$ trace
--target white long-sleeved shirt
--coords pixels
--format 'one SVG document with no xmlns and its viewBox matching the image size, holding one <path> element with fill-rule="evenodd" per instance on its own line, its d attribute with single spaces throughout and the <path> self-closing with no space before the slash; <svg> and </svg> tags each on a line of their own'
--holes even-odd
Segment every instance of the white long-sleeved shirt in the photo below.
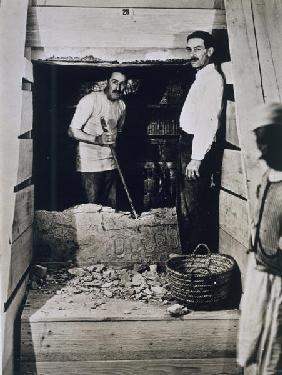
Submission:
<svg viewBox="0 0 282 375">
<path fill-rule="evenodd" d="M 71 123 L 70 127 L 74 129 L 78 129 L 82 130 L 86 133 L 91 135 L 98 136 L 104 132 L 101 124 L 101 117 L 103 117 L 112 133 L 115 137 L 119 128 L 124 124 L 126 106 L 122 100 L 110 101 L 107 97 L 103 90 L 99 92 L 93 92 L 83 97 L 78 104 Z M 98 172 L 117 168 L 109 146 L 101 146 L 80 141 L 78 145 L 76 163 L 76 170 L 82 172 Z"/>
<path fill-rule="evenodd" d="M 224 85 L 223 78 L 216 70 L 214 64 L 209 64 L 197 72 L 195 80 L 190 89 L 181 112 L 180 119 L 180 127 L 189 134 L 194 135 L 192 142 L 192 153 L 191 158 L 197 160 L 203 160 L 206 154 L 210 149 L 215 137 L 219 124 L 219 119 L 222 108 L 222 100 Z"/>
</svg>

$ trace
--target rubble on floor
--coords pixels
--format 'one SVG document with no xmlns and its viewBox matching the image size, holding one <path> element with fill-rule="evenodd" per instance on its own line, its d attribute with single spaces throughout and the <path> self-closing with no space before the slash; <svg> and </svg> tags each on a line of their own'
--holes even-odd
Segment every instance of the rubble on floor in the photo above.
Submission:
<svg viewBox="0 0 282 375">
<path fill-rule="evenodd" d="M 67 302 L 72 303 L 71 295 L 84 294 L 91 297 L 91 308 L 95 309 L 110 299 L 120 299 L 140 301 L 147 303 L 150 302 L 157 302 L 165 305 L 173 302 L 166 274 L 163 270 L 159 270 L 157 265 L 136 264 L 132 269 L 121 268 L 117 269 L 101 264 L 96 264 L 91 266 L 79 267 L 70 266 L 58 269 L 51 269 L 46 273 L 40 273 L 45 277 L 40 277 L 38 272 L 34 272 L 31 277 L 31 289 L 39 290 L 44 294 L 61 294 L 70 297 Z M 42 266 L 35 266 L 34 270 L 42 269 Z"/>
</svg>

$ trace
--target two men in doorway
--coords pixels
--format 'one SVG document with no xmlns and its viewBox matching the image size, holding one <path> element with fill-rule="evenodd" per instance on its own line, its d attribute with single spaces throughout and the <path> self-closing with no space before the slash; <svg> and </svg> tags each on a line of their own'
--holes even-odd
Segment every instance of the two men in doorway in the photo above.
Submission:
<svg viewBox="0 0 282 375">
<path fill-rule="evenodd" d="M 224 83 L 222 77 L 216 70 L 212 60 L 215 48 L 212 35 L 202 31 L 197 31 L 187 36 L 187 51 L 192 66 L 196 71 L 196 78 L 190 89 L 182 110 L 180 118 L 180 126 L 182 130 L 179 145 L 179 151 L 180 167 L 178 173 L 177 212 L 181 244 L 184 253 L 191 252 L 199 242 L 209 242 L 206 233 L 208 214 L 207 209 L 212 176 L 215 171 L 215 162 L 218 153 L 216 139 L 222 105 L 222 100 Z M 89 202 L 115 207 L 116 185 L 116 167 L 109 146 L 115 142 L 117 133 L 123 126 L 125 115 L 125 104 L 120 98 L 126 79 L 125 75 L 118 72 L 113 72 L 104 91 L 91 93 L 82 98 L 77 107 L 69 129 L 69 135 L 79 141 L 77 157 L 77 169 L 81 174 L 83 184 Z M 105 118 L 109 131 L 105 133 L 101 123 L 101 118 Z"/>
</svg>

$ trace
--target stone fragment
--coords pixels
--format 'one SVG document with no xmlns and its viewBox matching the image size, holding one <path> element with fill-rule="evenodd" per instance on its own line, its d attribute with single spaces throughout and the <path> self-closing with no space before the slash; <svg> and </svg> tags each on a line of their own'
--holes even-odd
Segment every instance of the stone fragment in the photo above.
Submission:
<svg viewBox="0 0 282 375">
<path fill-rule="evenodd" d="M 110 288 L 112 286 L 112 282 L 107 282 L 103 284 L 102 283 L 102 288 Z"/>
<path fill-rule="evenodd" d="M 163 287 L 159 286 L 152 286 L 151 289 L 154 295 L 158 296 L 163 295 L 165 291 Z"/>
<path fill-rule="evenodd" d="M 76 268 L 72 268 L 68 269 L 68 273 L 75 276 L 79 276 L 81 277 L 85 275 L 85 271 L 81 268 L 75 267 Z"/>
<path fill-rule="evenodd" d="M 173 305 L 167 308 L 167 312 L 171 315 L 175 317 L 178 317 L 186 314 L 190 311 L 185 306 L 178 304 L 173 304 Z"/>
<path fill-rule="evenodd" d="M 104 264 L 100 264 L 96 266 L 96 272 L 100 273 L 104 272 L 102 271 L 105 270 L 105 265 Z"/>
<path fill-rule="evenodd" d="M 73 292 L 74 294 L 78 294 L 82 293 L 82 290 L 77 288 L 78 289 L 74 289 Z"/>
<path fill-rule="evenodd" d="M 106 289 L 105 291 L 104 289 L 104 295 L 109 298 L 112 298 L 113 297 L 113 293 L 110 291 Z"/>
<path fill-rule="evenodd" d="M 38 285 L 36 281 L 32 281 L 30 287 L 31 289 L 36 290 L 38 287 Z"/>
<path fill-rule="evenodd" d="M 40 279 L 45 279 L 47 275 L 47 267 L 46 267 L 39 265 L 34 265 L 32 268 L 32 273 L 37 277 Z"/>
<path fill-rule="evenodd" d="M 89 276 L 85 276 L 84 279 L 85 282 L 91 282 L 93 280 L 93 276 L 91 275 L 87 275 Z"/>
<path fill-rule="evenodd" d="M 140 263 L 142 264 L 134 264 L 134 268 L 133 269 L 135 272 L 142 273 L 149 270 L 149 266 L 146 264 Z"/>
<path fill-rule="evenodd" d="M 154 264 L 149 266 L 150 270 L 150 272 L 154 272 L 153 273 L 157 272 L 157 265 Z"/>
<path fill-rule="evenodd" d="M 142 275 L 138 273 L 135 273 L 132 278 L 132 285 L 137 286 L 141 285 L 145 281 Z"/>
</svg>

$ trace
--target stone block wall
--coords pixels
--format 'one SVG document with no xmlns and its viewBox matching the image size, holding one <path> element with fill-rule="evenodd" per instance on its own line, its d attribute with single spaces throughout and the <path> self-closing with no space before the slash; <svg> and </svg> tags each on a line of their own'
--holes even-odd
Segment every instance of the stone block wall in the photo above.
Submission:
<svg viewBox="0 0 282 375">
<path fill-rule="evenodd" d="M 162 208 L 143 213 L 138 219 L 133 219 L 129 213 L 116 213 L 113 209 L 92 204 L 83 204 L 60 212 L 48 211 L 35 211 L 35 238 L 36 258 L 45 261 L 66 261 L 71 260 L 78 265 L 90 265 L 96 263 L 118 264 L 123 265 L 133 263 L 151 263 L 164 262 L 170 253 L 181 253 L 179 242 L 175 208 Z"/>
</svg>

